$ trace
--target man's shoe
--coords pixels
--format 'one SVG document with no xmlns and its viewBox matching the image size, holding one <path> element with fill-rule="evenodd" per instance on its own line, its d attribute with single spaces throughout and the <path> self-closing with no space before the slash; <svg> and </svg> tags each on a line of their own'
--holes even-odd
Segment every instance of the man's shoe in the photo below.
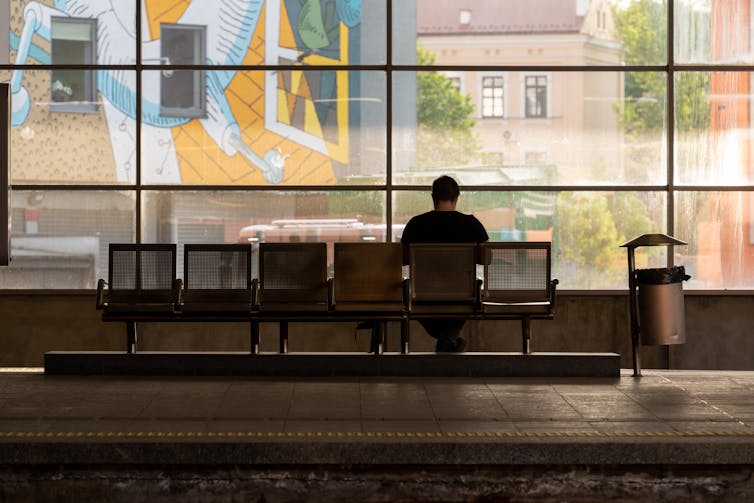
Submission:
<svg viewBox="0 0 754 503">
<path fill-rule="evenodd" d="M 455 352 L 456 341 L 443 339 L 439 339 L 436 344 L 435 352 Z"/>
<path fill-rule="evenodd" d="M 458 337 L 455 342 L 455 346 L 453 352 L 464 352 L 466 346 L 466 342 L 464 338 L 460 337 Z"/>
</svg>

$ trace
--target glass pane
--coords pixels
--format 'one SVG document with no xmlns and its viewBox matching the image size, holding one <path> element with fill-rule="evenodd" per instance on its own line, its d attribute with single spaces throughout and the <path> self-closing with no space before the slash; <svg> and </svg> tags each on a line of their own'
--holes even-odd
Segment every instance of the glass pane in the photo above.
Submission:
<svg viewBox="0 0 754 503">
<path fill-rule="evenodd" d="M 674 33 L 675 59 L 677 63 L 720 64 L 752 64 L 754 60 L 750 47 L 750 41 L 752 32 L 751 5 L 748 0 L 674 0 Z"/>
<path fill-rule="evenodd" d="M 80 41 L 89 40 L 88 31 L 79 25 L 60 27 L 50 21 L 55 18 L 76 18 L 91 19 L 97 25 L 97 64 L 126 65 L 135 63 L 135 17 L 137 0 L 121 0 L 108 2 L 88 1 L 51 1 L 41 2 L 30 0 L 7 0 L 1 4 L 8 10 L 0 15 L 0 28 L 10 35 L 0 47 L 8 49 L 9 58 L 7 62 L 19 65 L 51 64 L 51 36 L 60 35 L 70 41 Z"/>
<path fill-rule="evenodd" d="M 97 278 L 107 278 L 108 249 L 110 243 L 126 243 L 135 241 L 135 196 L 134 192 L 114 191 L 59 191 L 35 190 L 31 191 L 13 191 L 12 196 L 12 259 L 9 267 L 0 269 L 0 282 L 3 288 L 56 289 L 96 289 Z"/>
<path fill-rule="evenodd" d="M 314 242 L 363 241 L 385 241 L 385 196 L 383 192 L 349 191 L 324 192 L 295 191 L 228 192 L 202 191 L 146 191 L 142 200 L 142 234 L 144 242 L 178 243 L 179 247 L 179 270 L 182 274 L 182 245 L 207 243 Z M 329 247 L 331 261 L 333 247 Z"/>
<path fill-rule="evenodd" d="M 675 138 L 676 152 L 676 179 L 678 184 L 705 185 L 742 185 L 754 183 L 754 172 L 751 167 L 751 106 L 754 101 L 750 88 L 752 74 L 747 72 L 684 72 L 675 74 L 676 118 Z"/>
<path fill-rule="evenodd" d="M 15 72 L 20 84 L 18 90 L 12 94 L 13 110 L 11 140 L 12 183 L 17 184 L 39 183 L 44 184 L 104 184 L 135 183 L 135 95 L 115 88 L 116 79 L 123 83 L 134 81 L 135 72 L 123 71 L 100 71 L 98 92 L 93 106 L 79 111 L 51 109 L 51 72 L 42 70 L 27 70 Z M 6 80 L 11 72 L 0 72 L 0 79 Z"/>
<path fill-rule="evenodd" d="M 676 196 L 675 214 L 676 226 L 676 237 L 685 241 L 689 245 L 675 247 L 676 263 L 684 266 L 691 277 L 687 284 L 688 288 L 707 289 L 719 289 L 754 288 L 754 228 L 752 224 L 754 220 L 754 192 L 678 192 Z"/>
<path fill-rule="evenodd" d="M 559 289 L 627 289 L 627 261 L 625 249 L 619 245 L 640 234 L 666 232 L 666 194 L 658 192 L 485 192 L 466 192 L 462 190 L 457 209 L 465 213 L 473 213 L 484 225 L 492 241 L 551 241 L 553 245 L 553 277 L 560 280 Z M 397 233 L 411 216 L 431 210 L 432 203 L 428 187 L 426 192 L 400 191 L 395 193 L 394 214 L 394 228 Z M 663 247 L 637 249 L 637 267 L 664 267 L 666 262 Z"/>
<path fill-rule="evenodd" d="M 206 71 L 206 102 L 207 116 L 201 119 L 161 114 L 158 106 L 162 71 L 143 72 L 142 182 L 147 184 L 246 185 L 276 184 L 289 185 L 384 184 L 386 179 L 385 76 L 384 72 L 303 70 L 299 71 Z"/>
<path fill-rule="evenodd" d="M 459 92 L 442 72 L 398 72 L 393 75 L 393 180 L 396 184 L 427 184 L 439 174 L 452 173 L 464 185 L 649 185 L 666 183 L 665 99 L 666 87 L 665 74 L 658 72 L 542 72 L 508 71 L 499 76 L 503 84 L 501 98 L 484 94 L 491 72 L 465 72 L 466 93 Z M 502 117 L 494 116 L 498 110 Z"/>
<path fill-rule="evenodd" d="M 223 7 L 220 3 L 204 0 L 190 0 L 181 2 L 174 2 L 167 8 L 160 3 L 148 2 L 143 10 L 143 34 L 142 57 L 145 64 L 158 64 L 160 56 L 160 23 L 206 26 L 206 64 L 217 65 L 307 64 L 314 65 L 385 64 L 386 10 L 384 0 L 350 0 L 344 1 L 318 0 L 303 2 L 299 0 L 277 0 L 231 2 L 232 6 Z"/>
<path fill-rule="evenodd" d="M 642 0 L 623 0 L 619 2 L 592 1 L 506 0 L 504 5 L 497 1 L 473 2 L 457 0 L 418 0 L 411 2 L 393 0 L 393 63 L 411 65 L 422 59 L 422 52 L 427 51 L 437 58 L 437 64 L 494 66 L 499 65 L 568 65 L 591 66 L 628 64 L 657 65 L 666 64 L 667 7 L 664 1 Z"/>
</svg>

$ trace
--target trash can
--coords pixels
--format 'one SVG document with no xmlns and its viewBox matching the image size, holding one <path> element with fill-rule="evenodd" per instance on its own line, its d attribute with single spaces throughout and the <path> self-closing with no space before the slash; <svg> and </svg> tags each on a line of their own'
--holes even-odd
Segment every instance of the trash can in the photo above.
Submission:
<svg viewBox="0 0 754 503">
<path fill-rule="evenodd" d="M 683 266 L 677 266 L 669 268 L 643 269 L 636 270 L 636 279 L 638 286 L 638 300 L 641 340 L 642 345 L 668 345 L 685 343 L 685 322 L 684 299 L 682 282 L 689 279 Z"/>
</svg>

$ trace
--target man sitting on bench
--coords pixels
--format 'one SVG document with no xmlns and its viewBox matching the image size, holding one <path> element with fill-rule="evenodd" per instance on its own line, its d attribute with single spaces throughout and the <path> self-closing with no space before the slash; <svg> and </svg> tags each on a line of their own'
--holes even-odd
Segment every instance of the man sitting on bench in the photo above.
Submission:
<svg viewBox="0 0 754 503">
<path fill-rule="evenodd" d="M 441 176 L 432 183 L 432 195 L 434 210 L 412 217 L 407 224 L 402 234 L 401 243 L 406 246 L 412 243 L 480 243 L 488 241 L 489 237 L 484 227 L 476 217 L 455 211 L 460 192 L 457 182 L 449 176 Z M 435 352 L 462 352 L 467 342 L 459 335 L 466 320 L 461 319 L 439 320 L 425 320 L 419 321 L 431 337 L 437 339 Z"/>
</svg>

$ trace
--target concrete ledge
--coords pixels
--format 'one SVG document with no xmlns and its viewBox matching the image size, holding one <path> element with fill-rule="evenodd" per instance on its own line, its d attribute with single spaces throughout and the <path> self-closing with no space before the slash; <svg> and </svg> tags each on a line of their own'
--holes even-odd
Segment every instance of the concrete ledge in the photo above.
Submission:
<svg viewBox="0 0 754 503">
<path fill-rule="evenodd" d="M 377 356 L 363 353 L 315 353 L 263 354 L 203 352 L 180 353 L 170 352 L 140 352 L 130 355 L 123 352 L 67 352 L 55 351 L 44 354 L 45 375 L 131 375 L 303 377 L 359 377 L 364 376 L 409 377 L 620 377 L 620 356 L 615 353 L 537 353 L 526 355 L 519 353 L 464 353 L 460 354 L 416 353 L 407 354 L 389 353 Z"/>
</svg>

